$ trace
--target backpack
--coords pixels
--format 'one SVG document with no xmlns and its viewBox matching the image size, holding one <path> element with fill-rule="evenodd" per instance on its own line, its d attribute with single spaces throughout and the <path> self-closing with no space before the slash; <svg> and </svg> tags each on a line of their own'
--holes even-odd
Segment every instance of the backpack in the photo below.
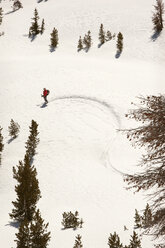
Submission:
<svg viewBox="0 0 165 248">
<path fill-rule="evenodd" d="M 47 95 L 49 95 L 50 91 L 48 89 L 47 91 Z"/>
</svg>

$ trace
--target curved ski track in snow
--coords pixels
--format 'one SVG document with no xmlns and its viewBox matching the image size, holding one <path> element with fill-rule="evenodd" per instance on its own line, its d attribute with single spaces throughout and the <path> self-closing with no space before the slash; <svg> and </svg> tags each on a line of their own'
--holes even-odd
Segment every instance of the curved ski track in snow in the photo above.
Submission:
<svg viewBox="0 0 165 248">
<path fill-rule="evenodd" d="M 111 112 L 111 113 L 115 118 L 117 122 L 118 129 L 120 129 L 121 125 L 121 123 L 120 116 L 117 114 L 112 105 L 103 100 L 101 100 L 95 97 L 84 96 L 80 95 L 66 95 L 68 96 L 63 96 L 52 98 L 48 101 L 51 102 L 61 100 L 68 100 L 73 101 L 71 100 L 86 102 L 89 104 L 96 103 L 107 109 L 107 110 Z M 121 175 L 125 175 L 126 174 L 122 172 L 114 167 L 111 162 L 109 157 L 110 149 L 110 141 L 109 139 L 107 143 L 107 147 L 106 149 L 103 153 L 101 157 L 105 162 L 103 163 L 106 165 L 104 165 L 106 168 L 109 164 L 113 170 L 114 171 Z M 116 133 L 116 135 L 113 140 L 113 141 L 116 139 L 117 135 Z M 103 111 L 103 109 L 100 110 Z M 112 145 L 112 142 L 111 143 Z"/>
</svg>

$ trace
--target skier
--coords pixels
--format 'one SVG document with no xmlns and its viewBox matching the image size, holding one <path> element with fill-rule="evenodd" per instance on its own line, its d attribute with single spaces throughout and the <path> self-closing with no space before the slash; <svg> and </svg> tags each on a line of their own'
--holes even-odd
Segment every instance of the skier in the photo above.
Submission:
<svg viewBox="0 0 165 248">
<path fill-rule="evenodd" d="M 43 90 L 43 95 L 41 95 L 44 99 L 46 104 L 47 103 L 48 103 L 47 97 L 49 93 L 49 89 L 48 91 L 45 87 Z"/>
</svg>

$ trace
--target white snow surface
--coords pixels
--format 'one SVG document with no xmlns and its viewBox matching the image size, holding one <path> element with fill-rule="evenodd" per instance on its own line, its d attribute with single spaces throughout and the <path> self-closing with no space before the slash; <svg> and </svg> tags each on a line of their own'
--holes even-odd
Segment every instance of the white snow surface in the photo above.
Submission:
<svg viewBox="0 0 165 248">
<path fill-rule="evenodd" d="M 0 124 L 3 129 L 4 142 L 5 146 L 2 156 L 2 164 L 0 168 L 0 243 L 3 248 L 16 247 L 15 234 L 18 230 L 11 221 L 9 217 L 13 206 L 11 202 L 16 198 L 14 187 L 16 183 L 12 174 L 12 167 L 18 165 L 18 161 L 23 160 L 25 152 L 25 146 L 29 133 L 29 128 L 32 118 L 39 124 L 38 128 L 40 141 L 34 161 L 38 173 L 39 185 L 42 196 L 37 205 L 46 223 L 49 222 L 49 229 L 52 233 L 48 248 L 64 248 L 73 247 L 76 234 L 82 235 L 83 248 L 106 248 L 109 235 L 115 231 L 119 234 L 122 243 L 127 245 L 133 232 L 135 208 L 142 211 L 147 202 L 145 191 L 137 194 L 125 189 L 127 185 L 123 181 L 123 173 L 129 172 L 133 173 L 138 170 L 137 166 L 142 154 L 141 149 L 134 149 L 126 138 L 118 129 L 131 127 L 138 124 L 125 118 L 125 114 L 132 108 L 131 102 L 138 102 L 137 96 L 155 95 L 164 94 L 165 60 L 165 31 L 154 41 L 150 38 L 153 34 L 151 18 L 155 1 L 149 0 L 55 0 L 42 1 L 38 4 L 36 0 L 21 0 L 24 8 L 12 13 L 12 1 L 2 0 L 0 4 L 4 11 L 3 23 L 0 27 L 0 32 L 4 31 L 5 35 L 0 37 L 0 72 L 1 76 L 0 105 Z M 124 47 L 123 52 L 119 58 L 115 59 L 116 47 L 116 40 L 112 40 L 99 48 L 98 33 L 101 22 L 105 29 L 115 33 L 122 32 L 124 37 Z M 83 228 L 75 230 L 62 230 L 62 212 L 77 211 L 84 222 Z M 28 37 L 28 31 L 36 7 L 40 18 L 39 23 L 44 17 L 46 30 L 43 35 L 39 35 L 32 42 Z M 90 29 L 94 43 L 88 52 L 77 52 L 77 44 L 80 34 L 82 38 Z M 20 133 L 17 139 L 9 142 L 8 128 L 11 118 L 20 124 Z M 50 34 L 55 26 L 59 31 L 59 45 L 55 52 L 50 53 Z M 155 242 L 149 236 L 142 236 L 142 248 L 153 248 Z M 49 102 L 46 107 L 42 107 L 43 101 L 41 95 L 44 87 L 50 89 Z M 124 224 L 129 230 L 124 232 Z"/>
</svg>

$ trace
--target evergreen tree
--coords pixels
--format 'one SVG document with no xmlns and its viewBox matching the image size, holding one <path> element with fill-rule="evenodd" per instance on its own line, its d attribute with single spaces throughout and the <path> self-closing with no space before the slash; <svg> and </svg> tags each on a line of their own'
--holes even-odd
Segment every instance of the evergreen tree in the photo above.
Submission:
<svg viewBox="0 0 165 248">
<path fill-rule="evenodd" d="M 36 177 L 37 176 L 37 172 L 35 168 L 33 168 L 35 167 L 30 165 L 30 160 L 27 154 L 26 156 L 25 154 L 24 163 L 21 161 L 19 161 L 19 166 L 18 164 L 17 168 L 13 167 L 13 178 L 17 180 L 18 183 L 15 187 L 15 192 L 16 190 L 17 197 L 16 201 L 13 201 L 12 204 L 14 205 L 14 209 L 13 209 L 11 214 L 9 214 L 11 218 L 16 220 L 19 221 L 25 221 L 23 220 L 31 221 L 33 217 L 34 211 L 35 213 L 36 204 L 40 198 L 41 196 L 40 194 L 39 183 Z"/>
<path fill-rule="evenodd" d="M 85 46 L 86 51 L 88 51 L 90 48 L 92 44 L 91 33 L 89 30 L 88 32 L 85 36 L 83 40 L 83 43 Z"/>
<path fill-rule="evenodd" d="M 119 32 L 117 36 L 117 44 L 116 45 L 117 49 L 117 53 L 121 53 L 123 49 L 123 36 L 121 32 Z"/>
<path fill-rule="evenodd" d="M 112 35 L 110 31 L 108 30 L 106 34 L 106 41 L 110 41 L 112 39 Z"/>
<path fill-rule="evenodd" d="M 99 33 L 99 37 L 100 45 L 103 45 L 104 44 L 106 40 L 105 37 L 105 33 L 104 28 L 102 23 L 100 26 Z"/>
<path fill-rule="evenodd" d="M 26 143 L 25 149 L 26 147 L 26 153 L 28 156 L 30 160 L 31 163 L 33 158 L 33 157 L 36 153 L 36 148 L 40 140 L 39 141 L 38 134 L 39 134 L 38 129 L 38 124 L 33 120 L 32 120 L 30 128 L 29 126 L 30 132 L 30 134 Z"/>
<path fill-rule="evenodd" d="M 45 28 L 45 24 L 44 19 L 42 21 L 40 33 L 41 33 L 41 36 L 44 32 Z"/>
<path fill-rule="evenodd" d="M 32 24 L 29 30 L 29 37 L 34 36 L 35 36 L 40 33 L 40 28 L 38 22 L 39 18 L 37 9 L 35 7 L 34 13 L 34 17 L 32 18 L 33 22 L 30 24 Z"/>
<path fill-rule="evenodd" d="M 14 0 L 13 5 L 13 9 L 14 11 L 19 9 L 22 8 L 23 8 L 22 3 L 18 0 Z"/>
<path fill-rule="evenodd" d="M 77 48 L 78 50 L 79 51 L 83 49 L 83 44 L 81 36 L 80 35 Z"/>
<path fill-rule="evenodd" d="M 3 10 L 4 9 L 0 8 L 0 26 L 2 24 L 3 14 Z"/>
<path fill-rule="evenodd" d="M 135 228 L 141 228 L 142 226 L 141 221 L 141 217 L 138 212 L 136 208 L 135 211 L 135 218 L 134 216 L 135 222 Z"/>
<path fill-rule="evenodd" d="M 139 238 L 138 237 L 137 233 L 134 231 L 132 236 L 131 237 L 129 248 L 141 248 L 141 242 Z"/>
<path fill-rule="evenodd" d="M 73 213 L 70 211 L 71 212 L 66 213 L 68 212 L 64 212 L 63 215 L 63 219 L 61 224 L 63 225 L 65 229 L 68 228 L 73 228 L 75 229 L 79 227 L 81 228 L 83 223 L 83 221 L 81 218 L 80 220 L 78 216 L 79 214 L 77 210 L 75 213 Z"/>
<path fill-rule="evenodd" d="M 57 47 L 59 40 L 58 35 L 58 31 L 55 27 L 50 35 L 51 35 L 50 42 L 51 40 L 51 45 L 50 45 L 52 50 L 53 50 Z"/>
<path fill-rule="evenodd" d="M 83 246 L 81 239 L 82 237 L 78 234 L 76 237 L 75 244 L 73 248 L 82 248 Z"/>
<path fill-rule="evenodd" d="M 28 248 L 32 247 L 29 245 L 31 245 L 30 236 L 30 225 L 28 221 L 23 221 L 20 225 L 18 233 L 16 233 L 16 235 L 17 239 L 15 241 L 17 245 L 17 248 Z"/>
<path fill-rule="evenodd" d="M 33 217 L 33 219 L 30 225 L 30 234 L 32 246 L 30 247 L 35 248 L 46 248 L 48 245 L 49 240 L 50 242 L 50 232 L 47 232 L 47 229 L 49 224 L 44 224 L 44 220 L 42 218 L 39 210 L 37 210 Z"/>
<path fill-rule="evenodd" d="M 152 212 L 148 203 L 147 204 L 142 217 L 142 224 L 143 228 L 147 228 L 151 226 L 152 222 Z"/>
<path fill-rule="evenodd" d="M 162 0 L 156 0 L 156 5 L 154 5 L 155 11 L 153 14 L 152 19 L 153 24 L 153 28 L 156 33 L 160 33 L 162 31 L 163 27 L 163 20 L 164 8 L 164 4 Z"/>
<path fill-rule="evenodd" d="M 10 126 L 8 127 L 9 131 L 9 135 L 10 135 L 12 139 L 15 139 L 18 135 L 20 128 L 19 124 L 13 121 L 15 120 L 11 119 Z"/>
<path fill-rule="evenodd" d="M 122 130 L 126 133 L 127 137 L 132 143 L 135 147 L 138 146 L 144 148 L 145 152 L 142 157 L 140 164 L 140 166 L 144 169 L 134 174 L 125 176 L 125 180 L 128 184 L 130 188 L 134 188 L 138 192 L 141 190 L 153 190 L 149 197 L 152 197 L 152 206 L 151 211 L 153 208 L 152 215 L 153 215 L 152 219 L 151 230 L 149 227 L 150 234 L 154 234 L 155 238 L 160 237 L 160 238 L 165 235 L 165 223 L 164 219 L 165 213 L 164 197 L 165 193 L 165 168 L 164 164 L 165 154 L 165 96 L 161 95 L 157 96 L 138 97 L 140 103 L 135 104 L 136 108 L 132 110 L 130 110 L 126 117 L 133 119 L 141 123 L 141 125 L 135 128 L 131 128 L 127 130 Z"/>
<path fill-rule="evenodd" d="M 122 246 L 123 248 L 122 243 L 120 243 L 120 239 L 118 235 L 117 235 L 115 231 L 114 234 L 110 234 L 110 237 L 108 239 L 108 244 L 109 248 L 122 248 Z"/>
<path fill-rule="evenodd" d="M 1 155 L 4 148 L 3 139 L 2 133 L 2 129 L 0 126 L 0 166 L 1 164 Z"/>
</svg>

